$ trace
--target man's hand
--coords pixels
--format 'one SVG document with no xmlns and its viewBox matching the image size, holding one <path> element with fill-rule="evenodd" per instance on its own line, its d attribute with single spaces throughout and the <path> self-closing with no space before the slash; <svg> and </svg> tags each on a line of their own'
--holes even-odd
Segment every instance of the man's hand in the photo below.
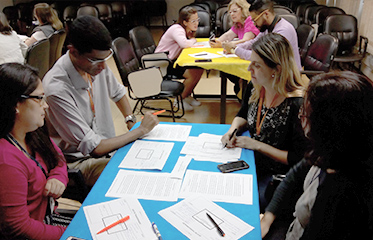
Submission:
<svg viewBox="0 0 373 240">
<path fill-rule="evenodd" d="M 148 133 L 149 132 L 157 125 L 158 125 L 159 121 L 157 116 L 153 115 L 154 114 L 150 112 L 146 112 L 143 119 L 142 120 L 140 125 L 139 128 L 141 128 L 144 134 Z"/>
<path fill-rule="evenodd" d="M 56 179 L 52 178 L 50 179 L 48 179 L 46 184 L 45 187 L 43 195 L 46 196 L 50 196 L 56 199 L 60 197 L 64 191 L 66 187 L 62 182 Z"/>
</svg>

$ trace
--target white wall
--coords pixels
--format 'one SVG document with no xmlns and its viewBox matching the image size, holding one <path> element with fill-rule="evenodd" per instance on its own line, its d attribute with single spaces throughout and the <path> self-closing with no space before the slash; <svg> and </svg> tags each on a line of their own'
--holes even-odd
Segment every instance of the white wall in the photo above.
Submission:
<svg viewBox="0 0 373 240">
<path fill-rule="evenodd" d="M 1 11 L 2 11 L 4 7 L 8 6 L 12 6 L 13 4 L 13 0 L 0 0 L 0 7 Z"/>
</svg>

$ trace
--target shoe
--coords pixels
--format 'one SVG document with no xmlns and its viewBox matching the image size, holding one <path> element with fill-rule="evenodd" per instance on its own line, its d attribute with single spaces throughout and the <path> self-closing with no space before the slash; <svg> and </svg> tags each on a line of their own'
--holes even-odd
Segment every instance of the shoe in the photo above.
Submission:
<svg viewBox="0 0 373 240">
<path fill-rule="evenodd" d="M 192 97 L 188 97 L 186 98 L 182 101 L 186 102 L 192 106 L 200 106 L 201 104 L 201 102 L 200 102 L 194 98 Z"/>
<path fill-rule="evenodd" d="M 191 105 L 184 101 L 182 103 L 184 107 L 184 110 L 187 111 L 193 111 L 194 109 Z M 178 107 L 178 101 L 176 98 L 173 105 L 175 109 L 176 108 Z M 180 108 L 181 110 L 181 106 L 179 106 Z"/>
</svg>

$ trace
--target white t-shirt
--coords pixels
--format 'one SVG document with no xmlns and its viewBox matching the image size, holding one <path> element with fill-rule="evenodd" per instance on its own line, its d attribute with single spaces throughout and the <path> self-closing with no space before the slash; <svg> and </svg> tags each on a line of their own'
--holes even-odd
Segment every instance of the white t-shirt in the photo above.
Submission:
<svg viewBox="0 0 373 240">
<path fill-rule="evenodd" d="M 27 46 L 20 38 L 15 31 L 12 31 L 11 35 L 5 35 L 0 33 L 0 64 L 11 62 L 24 63 L 25 60 L 24 57 L 27 51 Z"/>
</svg>

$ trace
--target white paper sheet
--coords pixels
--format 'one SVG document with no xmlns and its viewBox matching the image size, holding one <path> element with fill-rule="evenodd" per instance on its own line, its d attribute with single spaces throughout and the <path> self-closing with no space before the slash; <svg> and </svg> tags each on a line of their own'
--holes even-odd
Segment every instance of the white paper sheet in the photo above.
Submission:
<svg viewBox="0 0 373 240">
<path fill-rule="evenodd" d="M 189 56 L 200 59 L 207 59 L 218 58 L 223 57 L 222 55 L 218 54 L 211 53 L 204 51 L 201 52 L 192 54 L 189 54 Z"/>
<path fill-rule="evenodd" d="M 197 42 L 191 47 L 194 48 L 211 48 L 211 47 L 208 41 L 203 41 L 201 42 Z"/>
<path fill-rule="evenodd" d="M 216 135 L 211 135 L 195 137 L 190 136 L 184 145 L 180 153 L 183 154 L 187 154 L 197 156 L 204 156 L 213 158 L 215 157 L 219 159 L 239 159 L 241 155 L 242 149 L 240 148 L 225 148 L 221 141 L 222 136 Z"/>
<path fill-rule="evenodd" d="M 174 143 L 166 142 L 158 142 L 152 141 L 136 140 L 124 158 L 119 166 L 120 168 L 143 169 L 156 169 L 161 170 L 166 162 L 172 150 Z"/>
<path fill-rule="evenodd" d="M 154 233 L 150 222 L 146 214 L 138 200 L 134 198 L 128 198 L 122 199 L 118 199 L 93 205 L 83 207 L 83 208 L 93 240 L 110 240 L 114 239 L 133 240 L 148 240 L 157 239 Z M 122 218 L 126 216 L 130 216 L 130 219 L 123 223 L 117 225 L 107 231 L 97 234 L 102 229 Z"/>
<path fill-rule="evenodd" d="M 145 172 L 125 170 L 121 169 L 118 173 L 105 196 L 108 197 L 112 197 L 123 198 L 129 196 L 141 199 L 155 200 L 164 201 L 177 201 L 180 188 L 182 180 L 170 177 L 170 173 L 163 173 Z"/>
<path fill-rule="evenodd" d="M 218 54 L 220 54 L 225 57 L 228 58 L 235 57 L 239 57 L 235 54 L 229 53 L 224 53 L 223 51 L 219 51 Z"/>
<path fill-rule="evenodd" d="M 211 172 L 191 170 L 187 170 L 179 194 L 179 198 L 186 198 L 192 196 L 198 195 L 202 195 L 209 199 L 213 201 L 234 203 L 249 204 L 251 205 L 253 200 L 253 176 L 249 174 L 222 173 L 218 172 Z"/>
<path fill-rule="evenodd" d="M 168 208 L 161 210 L 159 214 L 188 238 L 195 240 L 209 240 L 222 239 L 229 240 L 238 239 L 254 229 L 253 227 L 211 201 L 201 196 L 196 196 L 194 197 L 188 198 Z M 220 236 L 216 228 L 208 218 L 206 214 L 207 212 L 225 233 L 225 237 Z"/>
<path fill-rule="evenodd" d="M 158 124 L 157 126 L 153 128 L 150 132 L 142 137 L 142 139 L 156 140 L 175 141 L 186 141 L 190 133 L 192 126 L 188 125 L 178 125 L 162 124 Z"/>
<path fill-rule="evenodd" d="M 189 164 L 192 159 L 190 156 L 180 156 L 172 171 L 170 175 L 171 178 L 183 179 L 185 172 Z"/>
</svg>

